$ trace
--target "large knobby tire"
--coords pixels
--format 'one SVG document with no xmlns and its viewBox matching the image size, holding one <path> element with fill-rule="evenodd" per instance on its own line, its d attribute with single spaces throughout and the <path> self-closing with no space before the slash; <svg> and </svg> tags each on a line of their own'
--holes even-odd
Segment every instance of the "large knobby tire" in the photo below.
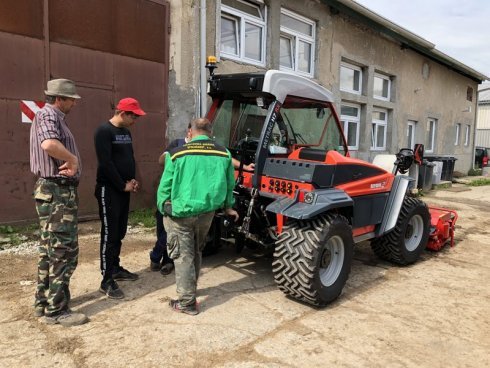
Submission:
<svg viewBox="0 0 490 368">
<path fill-rule="evenodd" d="M 388 233 L 372 241 L 371 246 L 376 255 L 383 259 L 402 265 L 407 265 L 416 262 L 425 248 L 428 240 L 430 228 L 430 215 L 426 204 L 418 199 L 410 197 L 405 197 L 397 222 L 394 229 Z"/>
<path fill-rule="evenodd" d="M 284 227 L 275 248 L 273 264 L 273 272 L 275 281 L 281 291 L 290 296 L 313 305 L 322 306 L 334 301 L 341 293 L 350 272 L 353 254 L 353 247 L 352 230 L 346 218 L 337 214 L 327 214 L 313 220 L 293 221 Z"/>
</svg>

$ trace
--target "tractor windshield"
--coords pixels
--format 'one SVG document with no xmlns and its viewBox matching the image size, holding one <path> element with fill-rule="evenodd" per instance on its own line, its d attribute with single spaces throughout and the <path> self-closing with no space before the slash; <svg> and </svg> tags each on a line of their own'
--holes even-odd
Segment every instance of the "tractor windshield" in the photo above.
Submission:
<svg viewBox="0 0 490 368">
<path fill-rule="evenodd" d="M 342 133 L 337 122 L 337 118 L 333 110 L 331 103 L 325 102 L 308 100 L 294 97 L 287 97 L 281 108 L 277 121 L 272 131 L 272 135 L 268 144 L 270 154 L 288 154 L 297 147 L 306 146 L 321 149 L 338 151 L 345 155 L 346 151 Z M 216 141 L 220 144 L 232 149 L 238 148 L 241 142 L 246 139 L 253 142 L 258 142 L 269 111 L 268 107 L 272 105 L 272 99 L 267 100 L 263 97 L 239 98 L 234 97 L 233 99 L 215 100 L 212 110 L 213 133 Z"/>
</svg>

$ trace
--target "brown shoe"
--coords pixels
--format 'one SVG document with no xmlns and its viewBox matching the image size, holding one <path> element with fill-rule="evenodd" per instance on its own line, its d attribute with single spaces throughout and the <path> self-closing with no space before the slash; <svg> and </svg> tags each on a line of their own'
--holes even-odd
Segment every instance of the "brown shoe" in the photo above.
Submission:
<svg viewBox="0 0 490 368">
<path fill-rule="evenodd" d="M 175 268 L 173 263 L 167 263 L 163 265 L 160 270 L 160 273 L 165 276 L 171 274 L 174 269 Z"/>
</svg>

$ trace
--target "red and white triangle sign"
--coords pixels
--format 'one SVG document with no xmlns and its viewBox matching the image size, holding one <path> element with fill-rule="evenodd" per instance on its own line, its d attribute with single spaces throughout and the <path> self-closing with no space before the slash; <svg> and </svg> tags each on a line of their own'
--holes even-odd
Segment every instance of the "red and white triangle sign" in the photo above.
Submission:
<svg viewBox="0 0 490 368">
<path fill-rule="evenodd" d="M 36 112 L 40 110 L 45 104 L 45 102 L 39 101 L 20 100 L 20 104 L 21 114 L 22 123 L 32 123 L 34 119 Z"/>
</svg>

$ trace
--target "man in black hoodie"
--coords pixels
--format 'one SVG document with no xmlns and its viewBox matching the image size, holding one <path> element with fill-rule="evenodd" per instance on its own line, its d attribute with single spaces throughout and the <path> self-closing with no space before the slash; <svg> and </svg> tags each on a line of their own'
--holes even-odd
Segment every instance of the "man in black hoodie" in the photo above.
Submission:
<svg viewBox="0 0 490 368">
<path fill-rule="evenodd" d="M 130 199 L 130 192 L 138 192 L 139 184 L 135 178 L 135 161 L 133 151 L 131 134 L 128 128 L 134 124 L 137 118 L 146 114 L 140 107 L 139 102 L 132 98 L 123 98 L 117 105 L 114 115 L 109 121 L 104 123 L 96 130 L 94 138 L 98 163 L 97 172 L 97 180 L 95 192 L 99 207 L 99 214 L 101 222 L 101 238 L 100 243 L 101 271 L 103 278 L 99 290 L 110 298 L 115 299 L 124 299 L 124 294 L 115 280 L 133 281 L 138 279 L 138 275 L 130 272 L 120 265 L 120 256 L 122 240 L 126 234 Z"/>
</svg>

